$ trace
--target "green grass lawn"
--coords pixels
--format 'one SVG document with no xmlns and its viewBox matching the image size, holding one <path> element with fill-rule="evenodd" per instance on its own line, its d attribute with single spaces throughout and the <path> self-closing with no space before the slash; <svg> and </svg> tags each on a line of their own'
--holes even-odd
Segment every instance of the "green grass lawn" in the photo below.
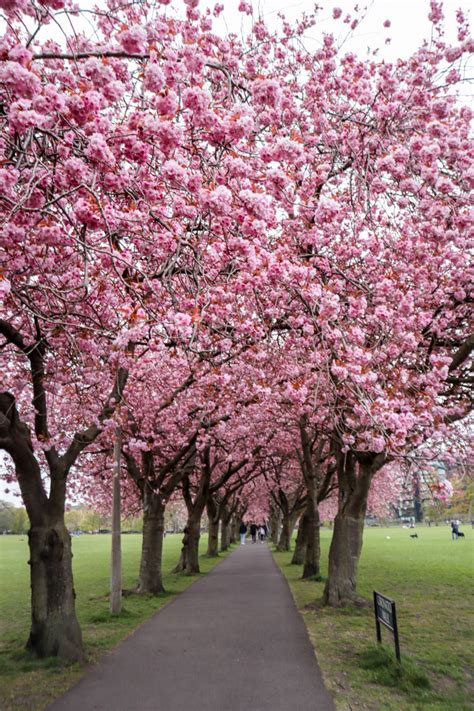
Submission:
<svg viewBox="0 0 474 711">
<path fill-rule="evenodd" d="M 466 538 L 452 541 L 449 526 L 417 528 L 418 539 L 410 539 L 411 530 L 400 528 L 366 528 L 358 580 L 358 593 L 371 600 L 374 589 L 396 600 L 402 659 L 401 670 L 393 660 L 388 646 L 393 644 L 390 632 L 384 629 L 382 635 L 387 647 L 375 648 L 375 626 L 373 609 L 319 609 L 310 605 L 322 596 L 324 582 L 300 581 L 301 567 L 290 565 L 291 553 L 274 553 L 275 557 L 289 583 L 297 605 L 304 618 L 327 684 L 334 694 L 339 709 L 367 709 L 375 711 L 427 710 L 440 711 L 474 709 L 474 681 L 473 616 L 474 530 L 464 527 Z M 327 557 L 331 533 L 327 528 L 321 530 L 322 548 L 322 576 L 327 575 Z"/>
<path fill-rule="evenodd" d="M 0 710 L 5 711 L 39 711 L 80 678 L 87 670 L 83 665 L 62 666 L 53 658 L 42 660 L 32 659 L 23 649 L 28 636 L 30 620 L 30 598 L 27 536 L 0 536 Z M 111 539 L 110 535 L 85 535 L 73 538 L 73 563 L 78 618 L 82 628 L 88 662 L 95 662 L 101 654 L 114 646 L 176 595 L 189 586 L 197 578 L 170 574 L 178 560 L 181 547 L 182 535 L 170 535 L 165 538 L 163 563 L 165 594 L 156 597 L 131 595 L 124 598 L 122 615 L 111 617 L 108 610 L 109 567 Z M 122 540 L 123 566 L 123 589 L 131 588 L 137 583 L 142 535 L 123 535 Z M 201 557 L 200 566 L 203 573 L 208 571 L 220 560 Z M 201 552 L 206 550 L 207 536 L 201 536 Z"/>
</svg>

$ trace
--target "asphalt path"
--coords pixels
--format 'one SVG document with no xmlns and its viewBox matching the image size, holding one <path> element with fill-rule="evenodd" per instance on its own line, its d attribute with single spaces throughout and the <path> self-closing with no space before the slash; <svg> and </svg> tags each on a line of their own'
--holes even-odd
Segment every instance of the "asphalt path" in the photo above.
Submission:
<svg viewBox="0 0 474 711">
<path fill-rule="evenodd" d="M 323 683 L 320 671 L 302 619 L 296 609 L 288 586 L 265 543 L 241 545 L 211 571 L 178 596 L 104 658 L 76 685 L 50 707 L 49 711 L 333 711 L 334 705 Z"/>
</svg>

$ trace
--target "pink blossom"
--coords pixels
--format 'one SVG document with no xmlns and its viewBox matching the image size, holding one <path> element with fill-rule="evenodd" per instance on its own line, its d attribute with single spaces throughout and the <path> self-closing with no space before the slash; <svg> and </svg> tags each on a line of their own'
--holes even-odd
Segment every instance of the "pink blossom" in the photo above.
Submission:
<svg viewBox="0 0 474 711">
<path fill-rule="evenodd" d="M 251 3 L 247 2 L 244 0 L 240 0 L 239 6 L 238 7 L 238 11 L 244 13 L 248 15 L 252 15 L 253 13 L 253 9 Z"/>
<path fill-rule="evenodd" d="M 191 110 L 198 116 L 208 109 L 211 97 L 208 91 L 197 88 L 188 88 L 183 91 L 182 99 L 184 107 Z"/>
<path fill-rule="evenodd" d="M 115 158 L 107 143 L 105 138 L 102 134 L 94 133 L 89 139 L 88 145 L 84 153 L 90 159 L 97 162 L 106 162 L 112 165 L 115 165 Z"/>
<path fill-rule="evenodd" d="M 100 223 L 100 214 L 97 205 L 92 201 L 81 198 L 75 203 L 74 212 L 79 221 L 92 228 L 98 227 Z"/>
<path fill-rule="evenodd" d="M 180 165 L 174 160 L 167 160 L 163 165 L 163 173 L 164 177 L 171 181 L 178 182 L 183 182 L 186 174 L 184 168 Z"/>
<path fill-rule="evenodd" d="M 437 0 L 430 0 L 430 12 L 428 18 L 434 25 L 438 24 L 442 21 L 444 16 L 442 10 L 442 2 L 438 2 Z"/>
<path fill-rule="evenodd" d="M 147 35 L 145 29 L 139 25 L 135 25 L 122 32 L 118 35 L 118 39 L 124 50 L 131 54 L 140 54 L 144 52 L 147 39 Z"/>
<path fill-rule="evenodd" d="M 147 67 L 145 71 L 145 75 L 144 84 L 146 88 L 156 93 L 160 92 L 163 88 L 165 84 L 165 79 L 164 75 L 157 63 L 148 63 Z"/>
<path fill-rule="evenodd" d="M 164 96 L 160 96 L 155 99 L 154 105 L 159 114 L 171 116 L 175 114 L 178 108 L 178 99 L 175 93 L 170 91 Z"/>
<path fill-rule="evenodd" d="M 29 4 L 28 0 L 0 0 L 0 8 L 8 13 L 12 13 L 18 11 L 26 12 Z"/>
<path fill-rule="evenodd" d="M 160 144 L 160 147 L 166 155 L 182 144 L 182 132 L 179 126 L 169 123 L 163 123 L 165 122 L 159 124 L 156 130 L 156 134 Z"/>
<path fill-rule="evenodd" d="M 11 191 L 14 186 L 19 174 L 12 166 L 8 168 L 0 168 L 0 192 L 7 196 Z"/>
<path fill-rule="evenodd" d="M 0 63 L 0 83 L 6 84 L 18 97 L 31 98 L 40 91 L 41 84 L 39 78 L 32 72 L 26 69 L 16 62 L 12 61 L 8 61 Z"/>
<path fill-rule="evenodd" d="M 179 327 L 184 326 L 188 326 L 192 323 L 192 319 L 191 316 L 187 313 L 177 312 L 174 316 L 174 323 Z"/>
<path fill-rule="evenodd" d="M 275 108 L 278 104 L 281 98 L 281 90 L 278 84 L 275 80 L 266 79 L 255 81 L 252 87 L 252 95 L 257 104 L 268 105 Z"/>
</svg>

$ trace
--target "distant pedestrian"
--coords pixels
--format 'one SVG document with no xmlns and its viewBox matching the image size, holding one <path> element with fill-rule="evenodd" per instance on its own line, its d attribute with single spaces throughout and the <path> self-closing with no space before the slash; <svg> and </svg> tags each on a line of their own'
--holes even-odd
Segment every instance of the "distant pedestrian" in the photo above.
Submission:
<svg viewBox="0 0 474 711">
<path fill-rule="evenodd" d="M 458 539 L 459 535 L 459 527 L 457 521 L 452 521 L 451 524 L 452 536 L 452 540 L 457 539 Z"/>
<path fill-rule="evenodd" d="M 264 525 L 261 525 L 258 530 L 259 536 L 260 541 L 264 541 L 265 537 L 265 530 L 263 526 Z"/>
<path fill-rule="evenodd" d="M 252 543 L 256 543 L 257 529 L 257 525 L 254 523 L 253 522 L 250 526 L 250 531 L 252 542 Z"/>
<path fill-rule="evenodd" d="M 245 540 L 247 531 L 247 527 L 245 523 L 243 522 L 242 522 L 239 529 L 240 539 L 240 543 L 241 545 L 245 545 Z"/>
</svg>

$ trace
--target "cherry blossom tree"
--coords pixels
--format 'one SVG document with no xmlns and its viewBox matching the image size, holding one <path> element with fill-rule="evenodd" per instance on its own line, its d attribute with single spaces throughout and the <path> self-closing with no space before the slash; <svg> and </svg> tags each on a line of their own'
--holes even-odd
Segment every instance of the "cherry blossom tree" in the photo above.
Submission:
<svg viewBox="0 0 474 711">
<path fill-rule="evenodd" d="M 319 21 L 316 13 L 272 31 L 257 17 L 247 38 L 217 36 L 211 12 L 186 1 L 185 17 L 167 12 L 162 3 L 109 3 L 87 14 L 95 33 L 84 31 L 84 15 L 67 0 L 0 0 L 7 28 L 0 40 L 2 111 L 0 115 L 0 292 L 3 302 L 0 330 L 6 385 L 0 399 L 0 447 L 11 456 L 31 523 L 33 625 L 29 645 L 38 653 L 77 658 L 83 652 L 75 613 L 70 548 L 63 517 L 69 473 L 87 447 L 111 448 L 108 438 L 117 423 L 123 424 L 127 468 L 138 489 L 147 517 L 140 586 L 160 590 L 160 549 L 165 504 L 180 485 L 190 516 L 181 567 L 196 572 L 200 517 L 207 504 L 215 554 L 215 532 L 227 491 L 244 507 L 260 506 L 263 483 L 248 482 L 254 458 L 299 452 L 300 471 L 296 477 L 295 459 L 279 470 L 278 492 L 293 491 L 298 475 L 306 484 L 307 572 L 317 570 L 318 500 L 338 480 L 338 504 L 324 601 L 338 606 L 354 599 L 364 519 L 374 478 L 388 476 L 388 466 L 468 414 L 472 407 L 472 271 L 469 205 L 473 171 L 469 125 L 473 112 L 456 97 L 465 56 L 474 49 L 464 15 L 459 10 L 457 45 L 443 42 L 441 3 L 430 1 L 433 38 L 410 57 L 393 63 L 347 54 L 328 31 L 315 51 L 304 47 L 303 35 Z M 358 23 L 335 9 L 334 23 Z M 292 528 L 287 511 L 285 538 Z"/>
</svg>

